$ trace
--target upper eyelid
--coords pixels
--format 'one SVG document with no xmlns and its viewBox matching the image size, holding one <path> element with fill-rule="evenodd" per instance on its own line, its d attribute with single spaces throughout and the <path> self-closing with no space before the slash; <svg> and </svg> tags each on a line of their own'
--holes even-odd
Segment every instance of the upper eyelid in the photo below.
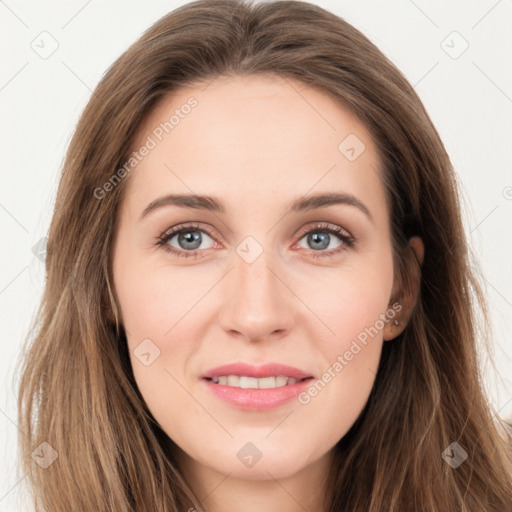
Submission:
<svg viewBox="0 0 512 512">
<path fill-rule="evenodd" d="M 199 226 L 191 224 L 186 224 L 182 226 L 180 224 L 176 227 L 170 228 L 162 233 L 162 235 L 158 238 L 172 237 L 181 232 L 186 230 L 195 231 L 195 230 L 199 231 L 203 231 L 211 237 L 214 235 L 211 232 L 215 230 L 209 228 L 205 229 L 203 226 Z"/>
<path fill-rule="evenodd" d="M 301 238 L 310 232 L 315 229 L 320 231 L 323 229 L 330 230 L 334 227 L 338 227 L 341 231 L 340 233 L 332 233 L 336 236 L 337 235 L 341 237 L 346 236 L 347 238 L 354 239 L 353 235 L 345 228 L 337 225 L 331 222 L 323 221 L 311 221 L 309 225 L 296 231 L 293 236 L 295 237 L 299 236 Z M 163 233 L 159 238 L 160 240 L 165 239 L 169 240 L 178 234 L 183 231 L 189 230 L 193 231 L 194 230 L 203 231 L 213 239 L 214 235 L 215 229 L 210 227 L 206 228 L 198 223 L 186 224 L 171 228 L 163 232 Z"/>
<path fill-rule="evenodd" d="M 311 223 L 313 224 L 298 231 L 296 236 L 303 236 L 311 231 L 316 229 L 320 231 L 324 229 L 329 231 L 336 227 L 342 231 L 336 234 L 343 235 L 345 234 L 348 238 L 353 238 L 352 234 L 345 228 L 341 226 L 337 226 L 336 224 L 323 221 L 319 221 Z"/>
</svg>

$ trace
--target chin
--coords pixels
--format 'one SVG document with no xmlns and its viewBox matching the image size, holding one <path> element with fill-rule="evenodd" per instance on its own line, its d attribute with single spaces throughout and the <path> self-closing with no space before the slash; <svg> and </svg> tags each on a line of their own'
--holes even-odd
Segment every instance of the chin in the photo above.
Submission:
<svg viewBox="0 0 512 512">
<path fill-rule="evenodd" d="M 231 477 L 254 480 L 268 480 L 288 478 L 298 473 L 317 458 L 318 452 L 314 453 L 311 449 L 306 452 L 302 442 L 296 445 L 286 444 L 277 439 L 275 440 L 268 439 L 240 441 L 239 439 L 229 441 L 222 451 L 223 455 L 216 456 L 203 460 L 204 464 L 223 474 L 230 474 Z"/>
</svg>

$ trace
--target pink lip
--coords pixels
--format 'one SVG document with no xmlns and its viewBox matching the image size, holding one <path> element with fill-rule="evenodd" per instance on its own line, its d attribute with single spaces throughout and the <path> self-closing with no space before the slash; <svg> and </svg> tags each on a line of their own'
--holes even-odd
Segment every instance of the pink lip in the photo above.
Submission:
<svg viewBox="0 0 512 512">
<path fill-rule="evenodd" d="M 280 406 L 289 401 L 309 386 L 313 376 L 303 371 L 291 366 L 274 363 L 267 364 L 260 366 L 254 366 L 243 363 L 237 363 L 217 367 L 210 370 L 201 375 L 202 381 L 215 396 L 241 409 L 257 411 L 266 410 Z M 274 376 L 284 376 L 297 379 L 305 379 L 292 384 L 272 389 L 244 389 L 232 386 L 217 384 L 212 381 L 212 377 L 226 376 L 229 375 L 242 375 L 259 378 Z"/>
<path fill-rule="evenodd" d="M 295 397 L 310 385 L 312 378 L 300 381 L 296 383 L 272 389 L 244 389 L 232 386 L 216 384 L 212 381 L 205 378 L 201 380 L 215 396 L 239 408 L 254 411 L 259 411 L 271 409 L 282 405 Z"/>
<path fill-rule="evenodd" d="M 201 380 L 215 396 L 241 409 L 256 411 L 261 411 L 280 406 L 295 397 L 310 385 L 310 381 L 314 378 L 311 374 L 288 365 L 275 363 L 270 363 L 259 366 L 254 366 L 244 363 L 234 363 L 213 368 L 201 375 Z M 224 375 L 243 375 L 260 378 L 278 376 L 290 377 L 300 381 L 273 389 L 246 389 L 214 383 L 211 377 L 220 377 Z"/>
<path fill-rule="evenodd" d="M 254 366 L 243 363 L 235 363 L 221 366 L 211 369 L 204 373 L 200 378 L 208 378 L 231 375 L 246 376 L 260 378 L 275 376 L 284 376 L 292 378 L 301 379 L 309 377 L 312 377 L 312 375 L 296 368 L 286 365 L 275 363 L 270 363 L 259 366 Z"/>
</svg>

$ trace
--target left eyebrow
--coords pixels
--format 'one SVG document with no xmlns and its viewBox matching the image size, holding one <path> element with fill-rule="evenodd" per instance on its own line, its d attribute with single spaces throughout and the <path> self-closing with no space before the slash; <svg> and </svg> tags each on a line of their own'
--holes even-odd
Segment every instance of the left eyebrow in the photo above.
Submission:
<svg viewBox="0 0 512 512">
<path fill-rule="evenodd" d="M 170 194 L 159 198 L 149 203 L 140 216 L 139 221 L 145 217 L 151 212 L 165 206 L 172 205 L 184 208 L 205 210 L 217 213 L 225 213 L 226 210 L 221 200 L 212 196 L 189 194 Z M 322 193 L 299 198 L 291 203 L 290 212 L 298 212 L 309 211 L 339 204 L 344 204 L 358 208 L 362 212 L 363 212 L 373 224 L 374 220 L 368 207 L 352 194 L 344 193 Z"/>
<path fill-rule="evenodd" d="M 344 204 L 355 207 L 365 214 L 372 223 L 374 223 L 373 217 L 368 207 L 354 195 L 346 193 L 323 193 L 309 196 L 301 197 L 294 201 L 291 206 L 291 212 L 296 212 L 309 211 L 326 207 L 339 204 Z"/>
</svg>

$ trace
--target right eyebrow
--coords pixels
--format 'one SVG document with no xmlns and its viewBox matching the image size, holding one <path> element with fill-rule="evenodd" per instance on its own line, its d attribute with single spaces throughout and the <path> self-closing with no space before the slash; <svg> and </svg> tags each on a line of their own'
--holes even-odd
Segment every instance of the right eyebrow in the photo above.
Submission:
<svg viewBox="0 0 512 512">
<path fill-rule="evenodd" d="M 225 213 L 225 208 L 220 200 L 211 196 L 204 196 L 192 194 L 170 194 L 159 198 L 149 203 L 140 216 L 139 220 L 141 220 L 151 212 L 165 206 L 172 205 L 184 208 L 199 209 L 220 213 Z"/>
</svg>

